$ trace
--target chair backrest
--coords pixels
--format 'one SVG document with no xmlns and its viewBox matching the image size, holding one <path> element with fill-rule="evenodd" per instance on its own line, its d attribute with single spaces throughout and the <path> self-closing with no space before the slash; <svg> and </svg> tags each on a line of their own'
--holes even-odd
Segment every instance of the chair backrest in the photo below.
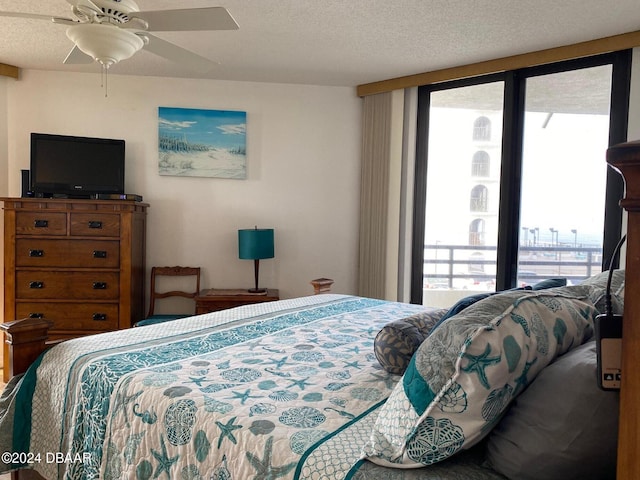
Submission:
<svg viewBox="0 0 640 480">
<path fill-rule="evenodd" d="M 195 298 L 200 290 L 200 267 L 187 267 L 175 266 L 173 267 L 152 267 L 150 283 L 150 301 L 148 318 L 154 315 L 155 300 L 171 297 Z M 161 292 L 156 291 L 157 285 L 157 276 L 176 277 L 185 277 L 190 276 L 194 277 L 195 283 L 195 291 L 173 290 Z M 194 312 L 195 314 L 195 305 Z"/>
</svg>

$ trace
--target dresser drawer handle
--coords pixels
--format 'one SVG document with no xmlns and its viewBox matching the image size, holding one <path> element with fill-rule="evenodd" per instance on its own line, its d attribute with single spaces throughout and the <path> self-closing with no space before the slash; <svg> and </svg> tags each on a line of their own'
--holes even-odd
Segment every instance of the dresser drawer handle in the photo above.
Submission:
<svg viewBox="0 0 640 480">
<path fill-rule="evenodd" d="M 31 281 L 29 284 L 29 288 L 34 289 L 43 289 L 44 287 L 44 282 L 40 281 Z"/>
<path fill-rule="evenodd" d="M 107 319 L 107 314 L 103 313 L 94 313 L 92 317 L 93 320 L 96 321 L 106 321 Z"/>
<path fill-rule="evenodd" d="M 93 289 L 98 290 L 105 290 L 107 287 L 107 283 L 105 282 L 93 282 Z"/>
<path fill-rule="evenodd" d="M 29 257 L 42 257 L 44 256 L 44 252 L 43 250 L 31 249 L 29 251 Z"/>
<path fill-rule="evenodd" d="M 34 222 L 34 227 L 37 228 L 48 228 L 48 220 L 36 219 Z"/>
<path fill-rule="evenodd" d="M 91 229 L 101 229 L 103 224 L 102 223 L 101 221 L 97 221 L 93 220 L 95 221 L 89 221 L 88 223 L 88 227 Z"/>
<path fill-rule="evenodd" d="M 102 259 L 107 258 L 107 252 L 105 251 L 100 251 L 97 250 L 93 251 L 93 257 Z"/>
<path fill-rule="evenodd" d="M 29 313 L 28 318 L 40 319 L 44 318 L 44 314 L 42 313 Z"/>
</svg>

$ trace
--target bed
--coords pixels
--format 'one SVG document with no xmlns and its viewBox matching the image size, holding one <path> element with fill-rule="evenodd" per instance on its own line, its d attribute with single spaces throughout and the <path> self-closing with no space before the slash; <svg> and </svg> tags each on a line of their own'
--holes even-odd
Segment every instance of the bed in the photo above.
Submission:
<svg viewBox="0 0 640 480">
<path fill-rule="evenodd" d="M 504 461 L 519 454 L 499 455 L 514 436 L 526 440 L 555 422 L 597 439 L 590 463 L 584 462 L 580 478 L 613 478 L 615 448 L 602 449 L 615 418 L 617 396 L 597 390 L 593 376 L 594 363 L 584 379 L 589 390 L 577 383 L 563 391 L 567 376 L 577 377 L 575 362 L 566 364 L 593 334 L 592 320 L 601 309 L 606 275 L 598 275 L 580 286 L 511 291 L 483 299 L 447 319 L 448 310 L 342 295 L 320 295 L 246 306 L 175 321 L 62 342 L 37 359 L 24 376 L 12 380 L 1 401 L 0 442 L 9 456 L 2 458 L 5 472 L 28 462 L 42 478 L 159 478 L 426 479 L 486 479 L 523 478 L 521 472 L 505 470 Z M 502 428 L 510 418 L 505 405 L 530 383 L 518 400 L 531 397 L 553 369 L 565 364 L 555 382 L 540 388 L 548 406 L 560 415 L 558 423 L 533 400 L 536 426 L 515 434 Z M 416 421 L 414 407 L 432 392 L 408 377 L 429 377 L 417 359 L 424 356 L 434 382 L 447 383 L 428 418 L 435 426 L 408 443 L 399 454 L 387 452 L 394 436 L 410 438 L 413 430 L 421 432 L 425 423 Z M 591 422 L 587 433 L 575 418 L 581 404 L 592 407 L 604 399 L 599 422 Z M 562 468 L 535 445 L 558 445 L 557 440 L 535 437 L 526 450 L 543 456 L 556 473 Z M 617 309 L 622 303 L 624 273 L 617 270 L 613 284 Z M 473 404 L 482 405 L 482 428 L 467 426 Z M 18 340 L 25 321 L 8 327 L 13 340 Z M 499 434 L 483 434 L 500 419 Z M 602 468 L 595 477 L 585 477 L 584 472 L 594 472 L 596 459 Z M 504 363 L 495 360 L 500 345 L 504 345 Z M 418 397 L 407 401 L 403 396 L 418 388 Z M 573 442 L 572 448 L 579 458 L 587 454 Z M 448 379 L 447 369 L 457 370 L 454 383 Z M 560 410 L 552 395 L 561 398 L 566 410 Z M 484 341 L 499 332 L 498 341 Z M 522 351 L 520 366 L 514 350 Z M 573 393 L 575 405 L 565 397 Z M 516 418 L 526 418 L 527 408 Z M 493 345 L 488 356 L 485 343 Z M 485 415 L 489 404 L 493 417 Z M 464 425 L 464 432 L 451 426 Z M 404 350 L 415 339 L 412 350 Z"/>
<path fill-rule="evenodd" d="M 587 364 L 584 385 L 593 387 L 593 318 L 602 311 L 606 276 L 599 275 L 579 286 L 507 292 L 480 301 L 451 317 L 449 311 L 345 295 L 320 295 L 247 306 L 170 322 L 63 342 L 45 351 L 47 322 L 41 319 L 23 320 L 2 325 L 9 340 L 14 375 L 0 401 L 0 442 L 3 451 L 1 471 L 13 471 L 14 478 L 354 479 L 427 480 L 523 478 L 559 461 L 554 471 L 590 469 L 601 454 L 614 461 L 597 478 L 615 478 L 615 455 L 617 450 L 617 479 L 640 479 L 635 440 L 640 430 L 634 397 L 640 390 L 632 362 L 637 362 L 639 334 L 627 319 L 638 317 L 635 296 L 624 299 L 624 290 L 637 291 L 637 269 L 640 193 L 628 186 L 640 184 L 640 145 L 610 150 L 609 161 L 626 174 L 628 189 L 624 207 L 630 209 L 626 271 L 616 271 L 614 307 L 625 314 L 623 354 L 623 382 L 620 394 L 620 432 L 611 438 L 612 422 L 617 426 L 617 394 L 593 388 L 583 391 L 566 380 Z M 522 459 L 508 449 L 518 434 L 523 442 L 531 440 L 532 424 L 518 425 L 533 410 L 533 426 L 545 424 L 577 429 L 577 437 L 584 438 L 587 427 L 596 442 L 583 446 L 586 450 L 550 460 L 564 439 L 535 437 L 535 443 L 549 448 L 535 452 L 543 457 Z M 412 347 L 411 355 L 388 354 L 394 342 L 382 334 L 396 335 L 396 345 Z M 411 345 L 403 335 L 418 325 L 426 338 Z M 564 384 L 568 387 L 557 400 L 540 402 Z M 587 422 L 568 414 L 582 415 L 603 411 Z M 508 469 L 529 465 L 522 476 Z"/>
<path fill-rule="evenodd" d="M 380 368 L 372 348 L 376 333 L 388 322 L 412 317 L 434 325 L 442 312 L 420 306 L 341 295 L 319 295 L 304 298 L 256 304 L 157 325 L 67 341 L 52 348 L 21 378 L 16 396 L 9 396 L 9 426 L 2 425 L 4 450 L 16 452 L 14 460 L 31 460 L 35 470 L 44 478 L 342 478 L 378 478 L 376 469 L 360 469 L 361 446 L 371 430 L 372 416 L 399 379 Z M 488 471 L 472 458 L 461 458 L 460 465 L 465 471 L 487 473 L 479 478 L 502 478 Z M 434 478 L 411 475 L 397 478 Z"/>
</svg>

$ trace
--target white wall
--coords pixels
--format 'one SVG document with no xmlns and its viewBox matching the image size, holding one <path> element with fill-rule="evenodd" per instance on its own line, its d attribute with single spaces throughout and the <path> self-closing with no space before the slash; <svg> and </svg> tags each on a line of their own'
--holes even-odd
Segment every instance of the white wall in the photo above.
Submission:
<svg viewBox="0 0 640 480">
<path fill-rule="evenodd" d="M 361 101 L 351 88 L 117 76 L 109 75 L 107 99 L 100 87 L 100 75 L 27 70 L 22 72 L 21 80 L 7 83 L 8 195 L 20 196 L 20 170 L 29 167 L 29 134 L 35 132 L 126 139 L 126 192 L 141 194 L 150 205 L 148 220 L 147 265 L 199 265 L 203 267 L 203 287 L 241 288 L 253 286 L 253 262 L 237 259 L 237 229 L 257 227 L 275 228 L 276 258 L 260 262 L 260 286 L 280 289 L 281 299 L 312 294 L 311 278 L 328 277 L 335 280 L 332 292 L 355 293 L 358 225 Z M 159 106 L 247 111 L 247 180 L 206 178 L 159 176 L 157 165 L 157 123 Z"/>
</svg>

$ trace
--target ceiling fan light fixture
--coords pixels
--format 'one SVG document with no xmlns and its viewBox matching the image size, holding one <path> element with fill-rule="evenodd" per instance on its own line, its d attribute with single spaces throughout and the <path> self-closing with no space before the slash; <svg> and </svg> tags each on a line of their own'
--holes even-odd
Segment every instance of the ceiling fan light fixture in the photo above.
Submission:
<svg viewBox="0 0 640 480">
<path fill-rule="evenodd" d="M 118 62 L 129 58 L 142 49 L 145 43 L 143 39 L 131 31 L 107 24 L 82 24 L 69 27 L 66 33 L 69 39 L 83 52 L 91 57 L 97 62 L 106 68 Z"/>
</svg>

